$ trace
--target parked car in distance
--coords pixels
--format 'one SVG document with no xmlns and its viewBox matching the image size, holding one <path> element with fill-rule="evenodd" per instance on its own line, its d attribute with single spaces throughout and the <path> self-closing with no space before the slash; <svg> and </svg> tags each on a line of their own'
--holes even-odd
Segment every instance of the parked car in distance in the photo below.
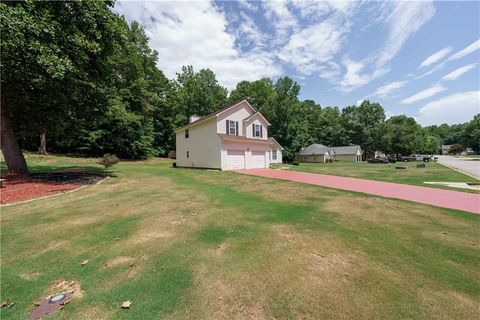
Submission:
<svg viewBox="0 0 480 320">
<path fill-rule="evenodd" d="M 376 157 L 378 158 L 372 158 L 367 160 L 368 163 L 378 164 L 385 163 L 389 163 L 389 160 L 386 158 Z"/>
<path fill-rule="evenodd" d="M 415 161 L 417 160 L 417 156 L 415 155 L 412 155 L 408 156 L 402 156 L 401 159 L 402 161 L 407 162 L 411 161 Z"/>
</svg>

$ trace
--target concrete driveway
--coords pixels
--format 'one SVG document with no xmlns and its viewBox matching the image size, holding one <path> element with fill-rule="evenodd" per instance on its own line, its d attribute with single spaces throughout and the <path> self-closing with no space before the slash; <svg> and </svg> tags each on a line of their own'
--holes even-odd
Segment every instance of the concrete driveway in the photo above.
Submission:
<svg viewBox="0 0 480 320">
<path fill-rule="evenodd" d="M 384 197 L 393 198 L 416 202 L 441 207 L 465 211 L 480 214 L 480 195 L 476 194 L 417 186 L 385 182 L 319 174 L 283 170 L 265 169 L 249 169 L 247 170 L 238 170 L 235 172 L 263 177 L 286 180 L 327 187 L 358 192 L 370 194 Z"/>
<path fill-rule="evenodd" d="M 441 155 L 443 156 L 439 156 L 438 162 L 439 162 L 452 168 L 462 172 L 477 179 L 480 179 L 480 160 L 475 160 L 471 158 L 458 158 L 450 156 L 445 156 Z"/>
</svg>

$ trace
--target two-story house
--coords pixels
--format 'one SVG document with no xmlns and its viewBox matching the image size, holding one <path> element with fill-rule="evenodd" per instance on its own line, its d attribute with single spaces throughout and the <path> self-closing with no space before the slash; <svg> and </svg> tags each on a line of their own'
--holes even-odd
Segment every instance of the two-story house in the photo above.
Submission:
<svg viewBox="0 0 480 320">
<path fill-rule="evenodd" d="M 190 117 L 190 123 L 183 127 L 176 129 L 176 166 L 181 167 L 212 168 L 214 169 L 229 170 L 259 168 L 268 168 L 271 163 L 281 163 L 283 149 L 275 139 L 267 136 L 269 123 L 262 114 L 256 111 L 245 99 L 244 100 L 204 117 Z"/>
</svg>

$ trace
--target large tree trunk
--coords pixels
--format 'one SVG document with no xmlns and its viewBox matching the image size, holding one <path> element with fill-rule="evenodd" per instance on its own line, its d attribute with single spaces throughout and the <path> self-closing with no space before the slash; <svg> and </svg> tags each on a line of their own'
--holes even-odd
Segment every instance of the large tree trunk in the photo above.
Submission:
<svg viewBox="0 0 480 320">
<path fill-rule="evenodd" d="M 44 129 L 42 129 L 40 133 L 40 144 L 39 153 L 43 155 L 47 155 L 46 142 L 46 130 Z"/>
<path fill-rule="evenodd" d="M 10 116 L 6 100 L 4 88 L 1 88 L 1 103 L 0 107 L 1 111 L 1 130 L 0 134 L 1 149 L 9 172 L 18 173 L 28 173 L 28 168 L 25 159 L 17 142 L 13 133 L 10 121 Z"/>
</svg>

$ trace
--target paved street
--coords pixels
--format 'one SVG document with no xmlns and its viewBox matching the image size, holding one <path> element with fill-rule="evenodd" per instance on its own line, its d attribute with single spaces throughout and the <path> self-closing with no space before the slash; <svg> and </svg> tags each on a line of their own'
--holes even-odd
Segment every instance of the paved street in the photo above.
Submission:
<svg viewBox="0 0 480 320">
<path fill-rule="evenodd" d="M 449 156 L 439 156 L 439 162 L 447 165 L 465 173 L 478 179 L 480 179 L 480 160 L 474 160 L 471 158 L 457 158 Z"/>
</svg>

